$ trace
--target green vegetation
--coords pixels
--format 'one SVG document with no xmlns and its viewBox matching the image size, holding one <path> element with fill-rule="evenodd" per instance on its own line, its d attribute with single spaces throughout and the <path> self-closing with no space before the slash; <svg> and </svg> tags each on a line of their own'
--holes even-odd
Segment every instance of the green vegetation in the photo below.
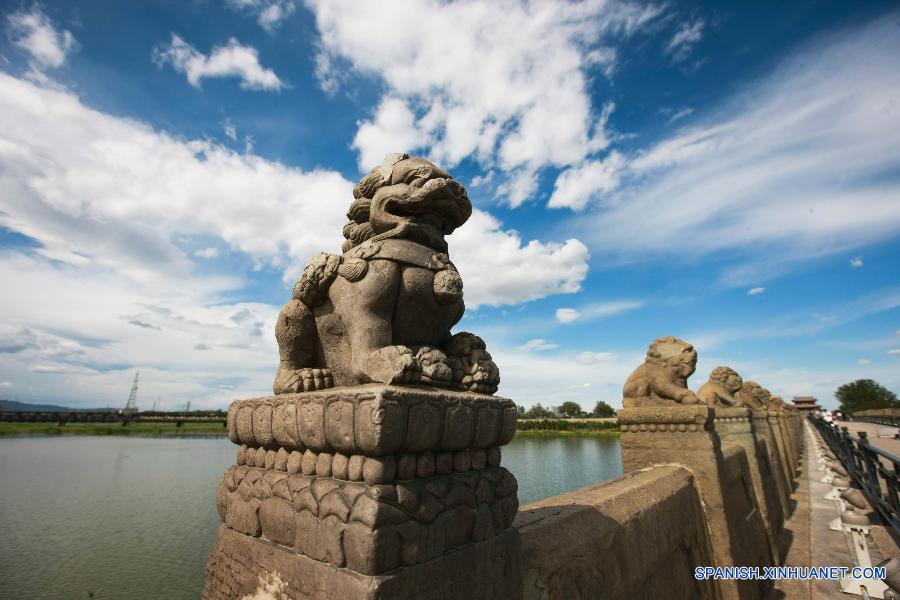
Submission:
<svg viewBox="0 0 900 600">
<path fill-rule="evenodd" d="M 566 401 L 554 410 L 550 408 L 544 408 L 539 402 L 526 411 L 523 406 L 517 406 L 517 413 L 519 418 L 534 419 L 557 419 L 561 418 L 565 419 L 580 418 L 615 418 L 615 410 L 610 405 L 603 401 L 597 401 L 593 410 L 591 413 L 584 412 L 578 403 L 571 401 Z"/>
<path fill-rule="evenodd" d="M 151 436 L 155 435 L 214 434 L 226 434 L 228 430 L 220 423 L 183 423 L 181 427 L 177 427 L 175 423 L 129 423 L 126 427 L 119 423 L 69 423 L 62 426 L 55 423 L 0 423 L 0 436 L 45 435 L 140 435 Z"/>
<path fill-rule="evenodd" d="M 580 435 L 619 434 L 618 424 L 615 420 L 597 419 L 528 419 L 524 420 L 520 419 L 517 423 L 517 435 L 545 434 L 552 435 Z"/>
<path fill-rule="evenodd" d="M 840 403 L 840 410 L 846 414 L 864 410 L 890 408 L 900 408 L 900 402 L 895 394 L 871 379 L 861 379 L 850 383 L 842 385 L 836 390 L 835 395 Z"/>
<path fill-rule="evenodd" d="M 612 418 L 616 416 L 615 410 L 608 404 L 602 401 L 597 401 L 596 405 L 592 412 L 592 417 L 603 418 Z"/>
<path fill-rule="evenodd" d="M 578 417 L 584 415 L 580 405 L 578 403 L 571 401 L 567 401 L 560 405 L 558 409 L 559 412 L 562 417 L 567 418 Z"/>
</svg>

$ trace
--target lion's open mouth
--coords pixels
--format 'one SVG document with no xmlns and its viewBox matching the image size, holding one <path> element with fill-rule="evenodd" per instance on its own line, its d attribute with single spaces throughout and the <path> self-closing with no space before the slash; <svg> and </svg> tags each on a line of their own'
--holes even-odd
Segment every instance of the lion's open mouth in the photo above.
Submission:
<svg viewBox="0 0 900 600">
<path fill-rule="evenodd" d="M 437 178 L 429 180 L 419 188 L 411 187 L 411 193 L 393 197 L 385 206 L 385 210 L 395 215 L 414 219 L 416 223 L 433 226 L 443 234 L 448 234 L 467 220 L 471 213 L 471 205 L 462 186 L 452 179 Z"/>
</svg>

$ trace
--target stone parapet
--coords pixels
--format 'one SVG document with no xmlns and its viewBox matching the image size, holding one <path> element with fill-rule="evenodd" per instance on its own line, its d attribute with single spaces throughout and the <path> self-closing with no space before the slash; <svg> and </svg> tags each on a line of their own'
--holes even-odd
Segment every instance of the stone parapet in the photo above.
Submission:
<svg viewBox="0 0 900 600">
<path fill-rule="evenodd" d="M 768 410 L 755 408 L 752 412 L 752 417 L 759 447 L 758 451 L 761 457 L 766 461 L 768 470 L 772 473 L 772 479 L 775 485 L 777 495 L 782 508 L 782 513 L 786 520 L 790 513 L 789 497 L 792 484 L 788 478 L 780 456 L 774 430 L 769 420 Z"/>
<path fill-rule="evenodd" d="M 714 426 L 715 410 L 705 405 L 691 405 L 625 408 L 617 413 L 622 428 L 621 451 L 624 472 L 629 473 L 649 467 L 664 465 L 682 465 L 693 473 L 702 499 L 716 566 L 767 566 L 772 564 L 769 544 L 764 535 L 765 527 L 757 504 L 743 449 L 731 446 L 725 453 Z M 763 582 L 724 580 L 719 583 L 722 597 L 728 599 L 759 598 L 763 593 Z"/>
<path fill-rule="evenodd" d="M 705 515 L 692 472 L 678 465 L 637 470 L 617 479 L 602 482 L 522 507 L 513 524 L 521 534 L 524 560 L 523 599 L 528 600 L 584 598 L 664 598 L 671 600 L 715 599 L 720 597 L 714 581 L 695 579 L 694 568 L 715 564 Z"/>
<path fill-rule="evenodd" d="M 779 412 L 769 410 L 767 418 L 770 427 L 771 427 L 779 460 L 780 467 L 783 471 L 788 495 L 792 492 L 795 472 L 792 464 L 793 460 L 787 444 L 786 437 L 783 431 Z"/>
<path fill-rule="evenodd" d="M 780 563 L 780 553 L 777 541 L 783 526 L 784 518 L 773 479 L 767 462 L 758 451 L 759 445 L 753 423 L 751 409 L 744 407 L 715 407 L 714 428 L 723 442 L 733 442 L 740 445 L 744 450 L 757 504 L 766 527 L 766 533 L 771 559 L 776 564 Z"/>
</svg>

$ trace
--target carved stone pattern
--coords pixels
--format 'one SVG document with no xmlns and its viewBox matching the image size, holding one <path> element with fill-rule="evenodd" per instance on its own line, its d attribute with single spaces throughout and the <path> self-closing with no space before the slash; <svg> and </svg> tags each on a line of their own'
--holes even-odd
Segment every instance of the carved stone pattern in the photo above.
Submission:
<svg viewBox="0 0 900 600">
<path fill-rule="evenodd" d="M 712 421 L 713 410 L 704 405 L 690 405 L 684 406 L 644 407 L 626 408 L 619 410 L 617 414 L 619 423 L 624 425 L 633 424 L 694 424 L 703 425 Z"/>
<path fill-rule="evenodd" d="M 379 392 L 344 391 L 337 388 L 327 391 L 282 395 L 269 398 L 236 401 L 230 407 L 227 420 L 230 438 L 234 443 L 270 449 L 325 452 L 374 456 L 403 452 L 456 451 L 471 448 L 480 449 L 507 444 L 514 437 L 516 425 L 516 408 L 512 400 L 476 394 L 427 392 L 410 388 L 383 389 Z"/>
<path fill-rule="evenodd" d="M 621 425 L 620 428 L 623 433 L 691 433 L 705 430 L 704 424 L 689 423 L 641 423 L 639 424 Z"/>
<path fill-rule="evenodd" d="M 276 450 L 242 445 L 237 452 L 237 464 L 277 470 L 291 474 L 315 475 L 349 481 L 364 481 L 369 484 L 379 484 L 402 480 L 430 477 L 435 474 L 442 475 L 499 466 L 501 462 L 501 449 L 497 446 L 481 449 L 434 453 L 430 451 L 373 457 L 358 455 L 348 456 L 340 453 L 314 452 L 308 449 L 302 453 L 296 450 L 289 452 L 283 448 Z"/>
<path fill-rule="evenodd" d="M 430 560 L 460 546 L 494 537 L 510 526 L 518 510 L 517 483 L 511 473 L 501 467 L 386 485 L 370 485 L 337 481 L 332 478 L 313 477 L 245 466 L 232 466 L 225 472 L 217 491 L 217 508 L 226 526 L 245 535 L 264 538 L 316 560 L 370 575 Z"/>
</svg>

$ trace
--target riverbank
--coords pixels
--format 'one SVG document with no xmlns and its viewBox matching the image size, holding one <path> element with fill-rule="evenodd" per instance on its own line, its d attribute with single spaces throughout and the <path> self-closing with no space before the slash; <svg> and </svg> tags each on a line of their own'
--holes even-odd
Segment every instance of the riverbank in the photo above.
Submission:
<svg viewBox="0 0 900 600">
<path fill-rule="evenodd" d="M 0 436 L 51 436 L 74 435 L 108 436 L 113 435 L 141 435 L 145 436 L 164 435 L 228 434 L 222 423 L 210 422 L 193 423 L 185 422 L 179 427 L 174 423 L 130 423 L 124 427 L 121 423 L 69 423 L 61 426 L 55 423 L 0 423 Z"/>
<path fill-rule="evenodd" d="M 227 434 L 222 423 L 197 423 L 185 422 L 179 427 L 174 423 L 129 423 L 126 427 L 119 423 L 68 423 L 61 426 L 55 423 L 0 423 L 0 437 L 28 436 L 91 435 L 99 436 L 120 435 L 141 435 L 145 436 L 164 435 L 208 434 Z M 519 419 L 517 426 L 517 436 L 531 437 L 550 436 L 573 436 L 618 435 L 619 429 L 615 419 Z"/>
<path fill-rule="evenodd" d="M 517 435 L 619 435 L 618 421 L 614 418 L 573 418 L 571 419 L 518 419 L 517 424 Z"/>
</svg>

